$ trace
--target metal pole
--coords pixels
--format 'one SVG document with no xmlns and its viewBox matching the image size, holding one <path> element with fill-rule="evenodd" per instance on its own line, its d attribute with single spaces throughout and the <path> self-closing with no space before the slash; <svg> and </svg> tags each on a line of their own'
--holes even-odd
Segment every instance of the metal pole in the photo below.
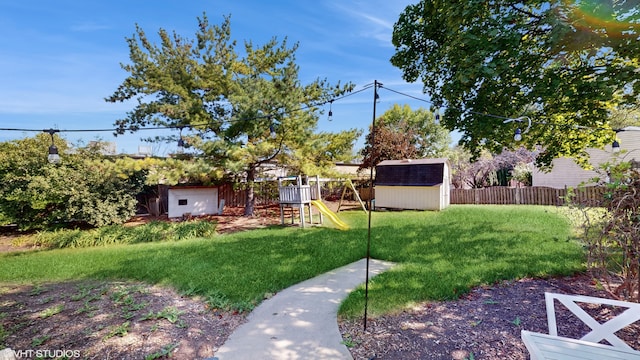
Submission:
<svg viewBox="0 0 640 360">
<path fill-rule="evenodd" d="M 368 295 L 369 285 L 369 271 L 371 239 L 371 234 L 372 204 L 374 184 L 374 165 L 372 161 L 370 165 L 370 183 L 368 205 L 368 234 L 367 238 L 366 261 L 365 297 L 364 320 L 364 331 L 368 330 L 367 329 Z M 375 135 L 376 105 L 378 98 L 377 90 L 379 85 L 383 85 L 374 80 L 373 114 L 373 116 L 370 141 L 371 141 L 371 160 L 375 159 Z"/>
</svg>

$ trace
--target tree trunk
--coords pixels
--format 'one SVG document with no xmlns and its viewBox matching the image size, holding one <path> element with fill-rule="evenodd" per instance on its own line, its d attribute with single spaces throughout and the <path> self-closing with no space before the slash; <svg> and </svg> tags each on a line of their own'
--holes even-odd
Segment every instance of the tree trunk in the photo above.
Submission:
<svg viewBox="0 0 640 360">
<path fill-rule="evenodd" d="M 246 192 L 245 207 L 244 216 L 249 217 L 253 216 L 254 212 L 255 203 L 254 188 L 254 183 L 256 172 L 255 167 L 250 167 L 247 173 L 247 187 Z"/>
</svg>

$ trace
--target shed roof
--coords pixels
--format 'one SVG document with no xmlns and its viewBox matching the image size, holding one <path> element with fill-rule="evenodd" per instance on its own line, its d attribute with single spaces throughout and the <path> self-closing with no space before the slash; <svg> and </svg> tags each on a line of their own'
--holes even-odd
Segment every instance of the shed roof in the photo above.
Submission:
<svg viewBox="0 0 640 360">
<path fill-rule="evenodd" d="M 388 160 L 380 162 L 376 167 L 376 185 L 395 186 L 434 186 L 442 184 L 446 175 L 445 165 L 448 164 L 447 159 L 418 159 L 414 160 Z"/>
<path fill-rule="evenodd" d="M 392 160 L 385 160 L 380 162 L 377 166 L 384 166 L 405 165 L 431 164 L 437 164 L 448 163 L 448 159 L 444 158 L 423 158 L 421 159 L 414 159 Z"/>
<path fill-rule="evenodd" d="M 213 185 L 172 185 L 167 188 L 170 189 L 215 189 L 220 187 L 221 186 Z"/>
</svg>

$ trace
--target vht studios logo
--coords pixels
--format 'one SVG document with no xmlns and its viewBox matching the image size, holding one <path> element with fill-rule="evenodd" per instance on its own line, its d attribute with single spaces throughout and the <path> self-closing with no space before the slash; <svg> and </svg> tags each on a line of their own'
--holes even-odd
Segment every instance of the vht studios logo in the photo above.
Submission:
<svg viewBox="0 0 640 360">
<path fill-rule="evenodd" d="M 40 349 L 36 350 L 14 350 L 13 353 L 17 359 L 26 358 L 41 358 L 52 359 L 75 358 L 79 358 L 81 355 L 80 350 L 57 350 Z"/>
</svg>

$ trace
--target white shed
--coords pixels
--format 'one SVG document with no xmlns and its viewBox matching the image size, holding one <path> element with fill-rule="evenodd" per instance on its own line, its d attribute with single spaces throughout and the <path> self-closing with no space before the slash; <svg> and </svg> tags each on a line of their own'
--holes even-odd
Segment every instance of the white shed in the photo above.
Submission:
<svg viewBox="0 0 640 360">
<path fill-rule="evenodd" d="M 187 214 L 192 216 L 211 215 L 219 213 L 218 198 L 218 187 L 192 186 L 178 186 L 168 188 L 168 217 L 171 218 L 181 217 Z"/>
<path fill-rule="evenodd" d="M 447 159 L 437 158 L 436 159 L 398 160 L 388 160 L 380 162 L 376 167 L 375 189 L 375 208 L 388 208 L 422 210 L 442 210 L 450 205 L 450 188 L 451 184 L 450 167 Z"/>
</svg>

